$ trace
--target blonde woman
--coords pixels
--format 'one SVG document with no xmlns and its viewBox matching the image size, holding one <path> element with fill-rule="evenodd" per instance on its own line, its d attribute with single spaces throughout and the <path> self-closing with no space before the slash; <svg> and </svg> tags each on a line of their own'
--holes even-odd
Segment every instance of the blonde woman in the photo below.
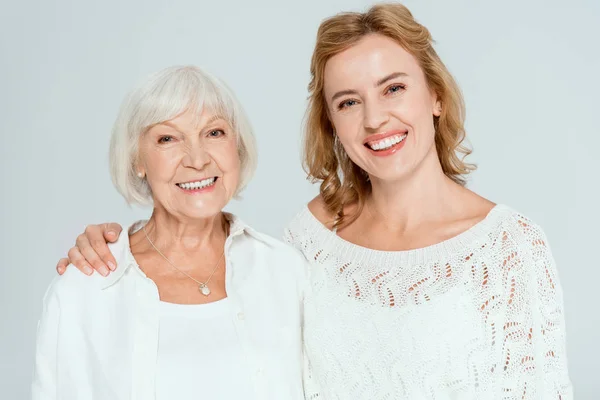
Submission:
<svg viewBox="0 0 600 400">
<path fill-rule="evenodd" d="M 321 183 L 320 192 L 289 224 L 284 237 L 310 261 L 310 288 L 305 299 L 305 344 L 309 360 L 309 382 L 317 385 L 314 395 L 309 384 L 304 387 L 308 399 L 568 399 L 573 397 L 567 367 L 562 293 L 555 264 L 545 235 L 539 226 L 510 207 L 494 203 L 465 188 L 465 176 L 475 168 L 462 160 L 470 152 L 464 145 L 464 106 L 460 90 L 433 47 L 429 30 L 415 21 L 408 9 L 398 4 L 380 4 L 363 13 L 340 13 L 321 23 L 311 64 L 310 100 L 303 157 L 310 177 Z M 109 231 L 119 232 L 119 225 L 89 227 L 68 255 L 79 268 L 102 269 L 111 258 L 104 243 Z M 58 267 L 61 272 L 68 262 L 62 259 Z"/>
</svg>

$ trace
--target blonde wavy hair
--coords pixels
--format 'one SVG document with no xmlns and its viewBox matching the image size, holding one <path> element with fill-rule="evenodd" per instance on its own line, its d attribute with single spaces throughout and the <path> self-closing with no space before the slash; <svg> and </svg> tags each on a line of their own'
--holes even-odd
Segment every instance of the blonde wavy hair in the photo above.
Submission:
<svg viewBox="0 0 600 400">
<path fill-rule="evenodd" d="M 324 67 L 330 58 L 354 45 L 368 34 L 379 34 L 394 40 L 415 57 L 423 71 L 428 85 L 436 94 L 442 105 L 441 116 L 434 117 L 436 151 L 444 174 L 460 185 L 465 185 L 465 175 L 475 169 L 474 165 L 465 163 L 464 158 L 472 152 L 463 142 L 465 138 L 464 120 L 465 116 L 464 100 L 456 82 L 433 48 L 433 41 L 429 30 L 415 20 L 409 10 L 403 4 L 377 4 L 364 13 L 348 12 L 338 14 L 323 21 L 318 29 L 317 40 L 311 62 L 311 80 L 309 84 L 309 102 L 305 122 L 303 161 L 305 170 L 312 183 L 321 181 L 320 192 L 329 213 L 335 216 L 333 227 L 340 227 L 352 223 L 360 214 L 371 188 L 367 174 L 349 158 L 340 143 L 335 139 L 334 130 L 329 118 L 324 92 Z M 344 215 L 344 208 L 349 205 L 357 205 L 350 216 Z"/>
</svg>

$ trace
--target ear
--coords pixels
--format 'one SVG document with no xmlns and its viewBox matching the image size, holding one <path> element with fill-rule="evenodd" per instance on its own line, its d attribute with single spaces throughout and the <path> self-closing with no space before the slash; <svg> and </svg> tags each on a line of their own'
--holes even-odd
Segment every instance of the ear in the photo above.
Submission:
<svg viewBox="0 0 600 400">
<path fill-rule="evenodd" d="M 437 117 L 438 117 L 441 115 L 442 107 L 441 101 L 436 98 L 434 103 L 433 110 L 433 115 Z"/>
<path fill-rule="evenodd" d="M 140 179 L 144 179 L 146 175 L 146 172 L 144 168 L 141 164 L 139 160 L 138 158 L 138 160 L 135 164 L 134 169 L 136 173 L 136 176 Z"/>
</svg>

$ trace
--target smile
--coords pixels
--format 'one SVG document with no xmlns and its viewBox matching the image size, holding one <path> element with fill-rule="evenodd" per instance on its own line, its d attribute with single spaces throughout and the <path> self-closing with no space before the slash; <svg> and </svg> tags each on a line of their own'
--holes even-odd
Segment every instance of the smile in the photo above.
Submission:
<svg viewBox="0 0 600 400">
<path fill-rule="evenodd" d="M 379 140 L 367 142 L 365 145 L 372 150 L 377 151 L 382 151 L 387 150 L 400 143 L 407 137 L 408 133 L 399 134 Z"/>
<path fill-rule="evenodd" d="M 182 183 L 178 183 L 176 184 L 179 188 L 190 191 L 195 190 L 203 189 L 214 185 L 216 182 L 218 178 L 216 177 L 211 177 L 213 178 L 202 179 L 204 180 L 193 181 Z"/>
</svg>

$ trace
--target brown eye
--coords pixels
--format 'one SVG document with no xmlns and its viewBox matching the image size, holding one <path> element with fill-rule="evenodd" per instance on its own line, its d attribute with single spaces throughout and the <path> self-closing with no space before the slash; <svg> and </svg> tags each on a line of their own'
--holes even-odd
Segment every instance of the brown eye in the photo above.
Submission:
<svg viewBox="0 0 600 400">
<path fill-rule="evenodd" d="M 169 143 L 173 141 L 173 137 L 171 136 L 163 136 L 158 139 L 158 143 Z"/>
<path fill-rule="evenodd" d="M 216 138 L 221 137 L 225 135 L 225 133 L 224 131 L 220 129 L 216 129 L 209 132 L 209 136 L 212 137 Z"/>
</svg>

